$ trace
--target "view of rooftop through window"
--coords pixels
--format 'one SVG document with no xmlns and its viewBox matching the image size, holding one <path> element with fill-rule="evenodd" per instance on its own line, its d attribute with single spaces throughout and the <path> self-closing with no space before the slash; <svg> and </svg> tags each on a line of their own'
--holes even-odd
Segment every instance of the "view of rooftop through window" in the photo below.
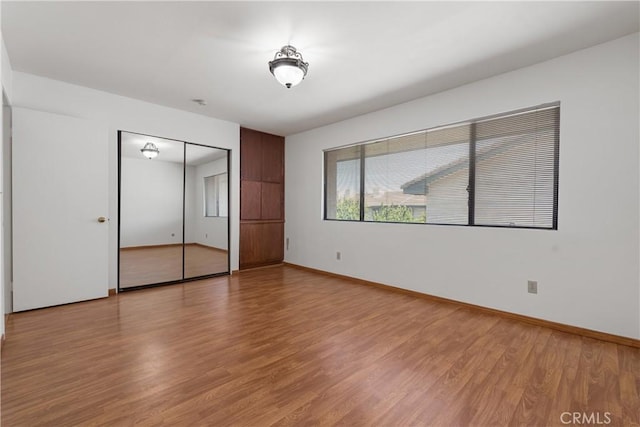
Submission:
<svg viewBox="0 0 640 427">
<path fill-rule="evenodd" d="M 556 210 L 558 105 L 428 130 L 325 152 L 326 179 L 325 219 L 361 221 L 472 225 L 488 225 L 542 228 L 554 228 Z M 470 170 L 475 170 L 475 175 L 470 177 Z"/>
</svg>

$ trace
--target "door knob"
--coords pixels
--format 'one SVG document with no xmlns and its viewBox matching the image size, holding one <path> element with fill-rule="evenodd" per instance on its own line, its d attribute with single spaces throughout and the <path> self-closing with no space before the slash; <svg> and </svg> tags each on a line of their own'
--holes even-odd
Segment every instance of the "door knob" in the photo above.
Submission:
<svg viewBox="0 0 640 427">
<path fill-rule="evenodd" d="M 103 216 L 99 216 L 101 217 L 97 217 L 99 218 L 97 219 L 99 223 L 103 223 L 107 221 L 107 218 Z"/>
</svg>

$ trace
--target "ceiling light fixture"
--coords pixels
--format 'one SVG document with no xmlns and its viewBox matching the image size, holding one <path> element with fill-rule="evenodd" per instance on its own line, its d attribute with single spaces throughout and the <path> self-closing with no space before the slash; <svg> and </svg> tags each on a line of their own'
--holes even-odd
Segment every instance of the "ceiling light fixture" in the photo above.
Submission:
<svg viewBox="0 0 640 427">
<path fill-rule="evenodd" d="M 148 159 L 152 159 L 158 156 L 159 152 L 159 150 L 156 146 L 156 145 L 150 142 L 147 142 L 144 147 L 140 150 L 144 156 L 148 158 Z"/>
<path fill-rule="evenodd" d="M 275 54 L 274 60 L 269 62 L 269 70 L 280 83 L 288 88 L 295 86 L 303 80 L 307 73 L 309 64 L 303 61 L 302 55 L 291 45 L 287 45 L 282 47 L 280 51 Z"/>
</svg>

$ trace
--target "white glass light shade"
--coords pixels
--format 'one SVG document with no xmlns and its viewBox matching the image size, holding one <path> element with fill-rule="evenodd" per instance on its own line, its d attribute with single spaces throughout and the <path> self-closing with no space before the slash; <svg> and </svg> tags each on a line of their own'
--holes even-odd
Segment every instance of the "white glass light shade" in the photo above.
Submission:
<svg viewBox="0 0 640 427">
<path fill-rule="evenodd" d="M 280 51 L 276 53 L 274 60 L 269 62 L 269 69 L 276 79 L 280 83 L 286 87 L 290 88 L 299 84 L 303 80 L 307 73 L 309 64 L 303 61 L 302 56 L 293 46 L 287 45 L 282 47 Z"/>
<path fill-rule="evenodd" d="M 304 77 L 304 73 L 302 69 L 297 66 L 288 64 L 281 64 L 274 68 L 273 73 L 278 82 L 285 86 L 289 88 L 298 85 L 302 81 Z"/>
<path fill-rule="evenodd" d="M 149 142 L 145 144 L 145 146 L 139 151 L 141 151 L 143 155 L 149 159 L 152 159 L 158 156 L 159 152 L 159 150 L 155 145 L 155 144 Z"/>
</svg>

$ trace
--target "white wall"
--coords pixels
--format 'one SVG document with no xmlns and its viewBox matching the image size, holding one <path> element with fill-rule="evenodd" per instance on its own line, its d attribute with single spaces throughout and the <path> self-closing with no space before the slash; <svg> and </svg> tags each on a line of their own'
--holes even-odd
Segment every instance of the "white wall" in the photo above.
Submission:
<svg viewBox="0 0 640 427">
<path fill-rule="evenodd" d="M 13 72 L 8 54 L 2 37 L 0 32 L 1 49 L 0 54 L 0 65 L 1 69 L 0 80 L 2 82 L 2 86 L 10 102 L 12 101 L 13 96 Z"/>
<path fill-rule="evenodd" d="M 145 159 L 123 158 L 121 162 L 121 180 L 120 247 L 129 247 L 174 244 L 182 243 L 183 211 L 183 165 L 179 163 Z"/>
<path fill-rule="evenodd" d="M 12 304 L 11 297 L 11 252 L 6 250 L 11 247 L 11 217 L 6 215 L 6 212 L 11 210 L 11 203 L 10 180 L 5 179 L 7 174 L 10 176 L 11 170 L 5 166 L 10 165 L 10 151 L 6 151 L 5 137 L 10 131 L 6 129 L 7 121 L 5 114 L 5 107 L 0 112 L 0 133 L 3 137 L 2 149 L 0 151 L 2 158 L 0 162 L 0 179 L 2 182 L 0 185 L 0 199 L 2 218 L 2 230 L 0 237 L 0 335 L 5 334 L 5 314 L 11 311 Z M 10 106 L 12 100 L 13 86 L 12 81 L 13 77 L 13 73 L 1 32 L 0 33 L 0 84 L 5 94 Z"/>
<path fill-rule="evenodd" d="M 231 269 L 238 269 L 239 213 L 239 128 L 238 124 L 199 115 L 104 92 L 19 72 L 13 72 L 13 94 L 12 105 L 95 120 L 106 124 L 109 130 L 109 168 L 110 172 L 109 185 L 110 190 L 109 203 L 110 232 L 109 261 L 109 286 L 115 288 L 117 281 L 117 130 L 123 130 L 224 148 L 232 149 L 231 184 L 232 215 L 231 222 Z"/>
<path fill-rule="evenodd" d="M 197 211 L 196 206 L 198 198 L 199 198 L 195 188 L 196 176 L 196 166 L 187 165 L 185 175 L 185 186 L 184 190 L 185 196 L 184 227 L 185 239 L 185 243 L 193 243 L 196 239 L 196 232 L 195 227 L 191 226 L 193 219 L 195 216 Z"/>
<path fill-rule="evenodd" d="M 292 136 L 286 138 L 286 235 L 291 241 L 284 261 L 479 305 L 633 338 L 640 338 L 639 233 L 639 38 L 636 34 L 555 59 L 390 108 Z M 559 229 L 555 231 L 428 225 L 354 223 L 322 220 L 322 150 L 339 146 L 523 108 L 554 101 L 561 101 L 559 204 Z M 539 281 L 537 295 L 527 294 L 527 279 Z M 342 261 L 336 261 L 336 251 L 342 251 Z"/>
<path fill-rule="evenodd" d="M 12 118 L 12 110 L 10 104 L 3 105 L 2 112 L 2 146 L 1 150 L 2 154 L 1 166 L 2 170 L 2 194 L 0 194 L 0 199 L 2 215 L 2 230 L 1 234 L 2 246 L 2 280 L 3 288 L 2 297 L 4 300 L 4 306 L 0 302 L 0 307 L 3 307 L 5 314 L 13 311 L 12 285 L 13 275 L 13 254 L 12 250 L 13 228 L 13 216 L 12 211 L 13 207 L 12 190 L 12 132 L 11 128 Z"/>
</svg>

